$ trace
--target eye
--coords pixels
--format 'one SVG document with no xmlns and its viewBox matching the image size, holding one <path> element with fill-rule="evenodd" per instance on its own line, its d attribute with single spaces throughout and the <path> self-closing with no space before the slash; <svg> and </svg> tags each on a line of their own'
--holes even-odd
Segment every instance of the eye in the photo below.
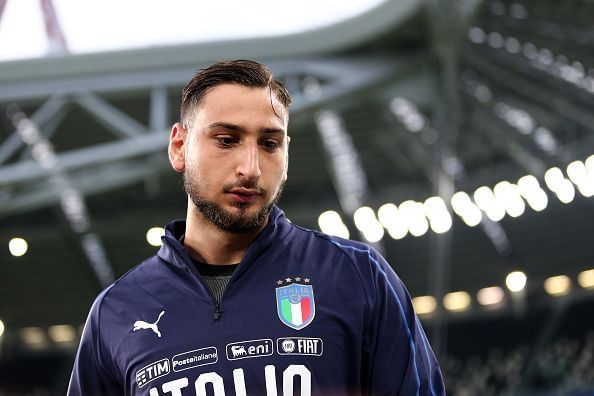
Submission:
<svg viewBox="0 0 594 396">
<path fill-rule="evenodd" d="M 227 147 L 231 147 L 236 141 L 235 137 L 229 136 L 224 135 L 222 136 L 216 136 L 217 144 L 222 147 L 226 148 Z"/>
<path fill-rule="evenodd" d="M 280 144 L 277 140 L 273 139 L 265 139 L 262 144 L 267 150 L 272 151 L 276 150 L 279 146 Z"/>
</svg>

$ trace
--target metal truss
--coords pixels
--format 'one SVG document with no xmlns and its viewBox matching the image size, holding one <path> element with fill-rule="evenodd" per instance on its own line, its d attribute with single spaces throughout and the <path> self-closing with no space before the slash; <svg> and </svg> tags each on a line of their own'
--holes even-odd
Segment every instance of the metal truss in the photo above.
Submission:
<svg viewBox="0 0 594 396">
<path fill-rule="evenodd" d="M 180 80 L 171 85 L 159 80 L 143 82 L 144 92 L 150 96 L 148 126 L 142 124 L 105 100 L 97 93 L 79 88 L 53 95 L 46 100 L 31 117 L 46 137 L 50 138 L 58 123 L 67 112 L 76 109 L 83 110 L 115 138 L 109 142 L 56 154 L 56 166 L 71 175 L 72 181 L 86 194 L 93 194 L 141 181 L 167 167 L 167 162 L 162 159 L 168 140 L 168 87 L 179 89 Z M 334 59 L 316 59 L 299 62 L 271 62 L 277 75 L 286 80 L 315 77 L 323 86 L 318 95 L 309 96 L 300 91 L 293 93 L 292 115 L 314 111 L 330 106 L 337 100 L 394 80 L 415 65 L 416 60 L 403 62 L 388 58 L 375 59 L 338 58 Z M 46 180 L 47 170 L 24 152 L 17 162 L 5 163 L 24 146 L 19 135 L 14 131 L 0 146 L 0 180 L 3 200 L 0 210 L 0 216 L 54 204 L 59 197 Z M 93 81 L 99 83 L 99 78 L 94 76 Z"/>
<path fill-rule="evenodd" d="M 590 113 L 563 97 L 538 86 L 528 80 L 519 78 L 504 69 L 486 61 L 475 55 L 467 54 L 464 60 L 469 64 L 488 76 L 497 76 L 497 84 L 521 96 L 530 98 L 530 100 L 522 100 L 522 105 L 535 115 L 553 111 L 557 116 L 579 125 L 586 130 L 591 131 L 594 124 L 594 118 Z M 570 162 L 578 158 L 578 154 L 568 147 L 560 147 L 558 155 L 551 155 L 544 152 L 534 144 L 532 139 L 522 139 L 508 127 L 503 127 L 504 130 L 509 130 L 508 137 L 513 139 L 519 145 L 531 148 L 538 154 L 531 157 L 538 156 L 545 163 L 557 166 L 565 166 Z M 494 121 L 492 116 L 485 122 L 490 123 L 503 124 L 499 121 Z M 542 176 L 544 169 L 542 173 L 535 173 L 535 175 Z"/>
<path fill-rule="evenodd" d="M 164 150 L 167 141 L 168 113 L 167 88 L 179 89 L 197 69 L 215 59 L 247 57 L 264 60 L 280 78 L 298 80 L 304 76 L 314 76 L 325 84 L 320 96 L 308 97 L 299 92 L 294 94 L 292 113 L 296 114 L 318 109 L 336 100 L 380 84 L 402 71 L 402 63 L 391 59 L 312 59 L 311 54 L 335 52 L 366 41 L 401 24 L 422 6 L 419 0 L 390 0 L 357 17 L 320 29 L 284 36 L 133 50 L 98 54 L 87 54 L 0 63 L 0 104 L 44 102 L 30 119 L 39 126 L 42 133 L 49 139 L 66 113 L 74 108 L 82 108 L 115 137 L 111 142 L 57 154 L 57 166 L 66 172 L 79 173 L 85 170 L 90 183 L 89 192 L 99 192 L 122 185 L 123 181 L 133 183 L 159 171 L 164 163 L 150 159 Z M 0 215 L 6 215 L 16 210 L 26 210 L 55 203 L 55 198 L 44 179 L 46 172 L 24 150 L 18 162 L 6 163 L 23 145 L 17 133 L 13 133 L 0 145 L 0 195 L 3 199 Z M 150 93 L 149 126 L 143 125 L 103 99 L 102 95 L 119 95 L 130 91 Z M 118 166 L 118 176 L 111 181 L 101 175 L 104 168 Z M 130 159 L 144 162 L 144 173 L 127 167 Z M 297 63 L 291 59 L 305 55 L 311 58 Z"/>
</svg>

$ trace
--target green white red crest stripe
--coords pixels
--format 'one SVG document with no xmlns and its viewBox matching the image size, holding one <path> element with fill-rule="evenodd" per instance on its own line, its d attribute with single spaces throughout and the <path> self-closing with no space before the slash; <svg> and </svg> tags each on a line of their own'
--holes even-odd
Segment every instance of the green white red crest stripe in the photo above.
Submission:
<svg viewBox="0 0 594 396">
<path fill-rule="evenodd" d="M 311 285 L 291 284 L 292 285 L 276 288 L 277 305 L 277 309 L 279 317 L 283 323 L 290 327 L 298 330 L 305 327 L 311 323 L 315 314 L 315 305 L 313 293 L 313 289 Z"/>
</svg>

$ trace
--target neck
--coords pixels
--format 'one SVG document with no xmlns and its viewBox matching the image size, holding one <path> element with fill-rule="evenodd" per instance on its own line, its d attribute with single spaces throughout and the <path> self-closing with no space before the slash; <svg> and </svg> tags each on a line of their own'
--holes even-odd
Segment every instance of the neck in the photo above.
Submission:
<svg viewBox="0 0 594 396">
<path fill-rule="evenodd" d="M 196 260 L 211 264 L 228 264 L 239 263 L 243 258 L 250 245 L 266 225 L 267 221 L 259 228 L 253 231 L 246 233 L 236 234 L 223 231 L 209 221 L 189 201 L 187 212 L 185 236 L 184 237 L 184 245 L 190 256 Z"/>
</svg>

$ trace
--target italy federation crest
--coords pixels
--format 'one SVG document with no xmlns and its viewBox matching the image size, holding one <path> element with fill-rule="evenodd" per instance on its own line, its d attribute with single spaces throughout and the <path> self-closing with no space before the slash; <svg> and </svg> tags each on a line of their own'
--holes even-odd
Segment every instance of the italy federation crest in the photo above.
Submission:
<svg viewBox="0 0 594 396">
<path fill-rule="evenodd" d="M 306 285 L 295 283 L 276 288 L 276 292 L 277 312 L 280 319 L 284 324 L 296 330 L 303 329 L 311 323 L 315 315 L 315 306 L 313 288 L 311 285 Z"/>
</svg>

